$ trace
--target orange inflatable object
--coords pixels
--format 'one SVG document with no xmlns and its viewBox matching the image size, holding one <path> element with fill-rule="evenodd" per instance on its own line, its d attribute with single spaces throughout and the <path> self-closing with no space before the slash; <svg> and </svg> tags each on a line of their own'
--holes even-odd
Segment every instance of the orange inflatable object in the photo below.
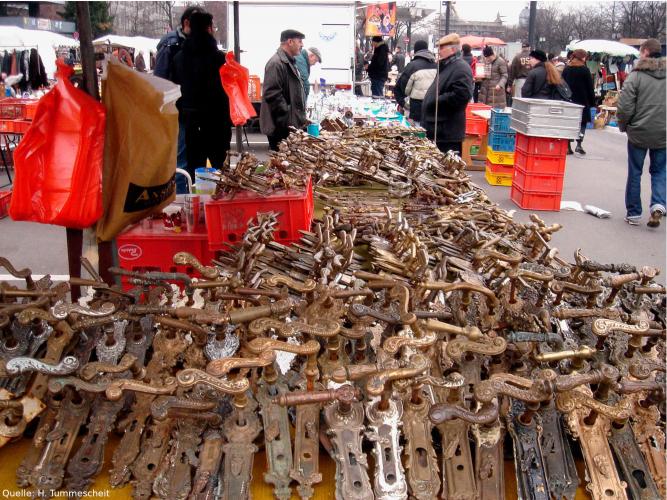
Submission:
<svg viewBox="0 0 667 500">
<path fill-rule="evenodd" d="M 244 125 L 248 119 L 257 116 L 248 95 L 249 75 L 249 71 L 244 67 L 235 61 L 234 55 L 231 51 L 226 54 L 226 63 L 220 67 L 219 71 L 223 87 L 229 99 L 230 109 L 230 116 L 232 123 L 236 126 Z"/>
<path fill-rule="evenodd" d="M 57 61 L 57 85 L 40 100 L 31 126 L 17 147 L 14 154 L 16 172 L 12 199 L 9 211 L 11 217 L 15 220 L 31 221 L 74 228 L 86 228 L 96 222 L 102 214 L 102 175 L 105 129 L 105 109 L 103 105 L 84 92 L 74 87 L 69 79 L 74 70 L 61 59 Z"/>
</svg>

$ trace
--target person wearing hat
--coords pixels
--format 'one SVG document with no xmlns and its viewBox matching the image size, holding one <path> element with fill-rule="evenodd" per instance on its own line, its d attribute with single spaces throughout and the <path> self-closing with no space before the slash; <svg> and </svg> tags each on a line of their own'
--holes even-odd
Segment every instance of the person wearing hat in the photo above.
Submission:
<svg viewBox="0 0 667 500">
<path fill-rule="evenodd" d="M 265 66 L 262 101 L 260 111 L 260 128 L 263 134 L 267 135 L 270 149 L 276 151 L 280 142 L 288 137 L 290 126 L 301 130 L 307 123 L 303 82 L 295 63 L 295 57 L 299 55 L 302 49 L 305 35 L 298 31 L 289 29 L 282 32 L 280 38 L 280 46 Z"/>
<path fill-rule="evenodd" d="M 486 62 L 489 66 L 489 70 L 481 84 L 479 96 L 479 102 L 489 105 L 493 108 L 505 109 L 507 103 L 506 100 L 505 86 L 508 75 L 507 63 L 503 58 L 496 55 L 491 47 L 487 46 L 483 50 L 483 55 Z"/>
<path fill-rule="evenodd" d="M 568 85 L 572 92 L 572 102 L 584 106 L 580 128 L 580 132 L 577 141 L 576 152 L 580 154 L 586 154 L 582 146 L 587 124 L 591 121 L 591 107 L 595 106 L 595 99 L 592 75 L 586 65 L 586 61 L 588 54 L 585 50 L 577 49 L 572 53 L 569 61 L 562 74 L 563 78 Z M 571 140 L 568 143 L 568 154 L 573 154 L 571 147 Z"/>
<path fill-rule="evenodd" d="M 521 90 L 521 97 L 539 99 L 554 99 L 555 95 L 554 88 L 562 84 L 561 75 L 552 63 L 548 62 L 546 53 L 538 49 L 530 52 L 530 61 L 532 67 Z"/>
<path fill-rule="evenodd" d="M 508 73 L 507 90 L 513 97 L 519 97 L 521 94 L 521 89 L 527 76 L 531 69 L 530 60 L 530 45 L 526 43 L 522 43 L 522 49 L 513 59 Z"/>
<path fill-rule="evenodd" d="M 389 68 L 389 49 L 381 36 L 373 36 L 372 43 L 374 49 L 372 57 L 367 69 L 368 76 L 371 82 L 371 92 L 373 96 L 384 97 L 384 87 L 385 83 L 388 79 Z"/>
<path fill-rule="evenodd" d="M 435 142 L 440 151 L 445 152 L 452 150 L 460 153 L 462 149 L 462 142 L 465 136 L 466 119 L 465 114 L 466 108 L 473 95 L 473 80 L 472 71 L 469 64 L 458 55 L 461 47 L 459 34 L 450 34 L 443 37 L 437 42 L 439 61 L 438 74 L 426 93 L 422 106 L 422 117 L 421 124 L 426 130 L 428 137 Z"/>
<path fill-rule="evenodd" d="M 423 99 L 435 78 L 437 70 L 434 54 L 428 50 L 428 46 L 427 42 L 422 40 L 415 42 L 414 48 L 415 52 L 413 60 L 405 67 L 398 80 L 394 90 L 395 97 L 398 104 L 405 109 L 407 117 L 419 124 L 421 119 Z"/>
<path fill-rule="evenodd" d="M 318 48 L 311 47 L 307 49 L 303 49 L 295 59 L 296 66 L 299 71 L 303 83 L 304 93 L 304 97 L 307 101 L 310 89 L 309 78 L 310 80 L 311 67 L 318 63 L 322 64 L 322 57 Z"/>
</svg>

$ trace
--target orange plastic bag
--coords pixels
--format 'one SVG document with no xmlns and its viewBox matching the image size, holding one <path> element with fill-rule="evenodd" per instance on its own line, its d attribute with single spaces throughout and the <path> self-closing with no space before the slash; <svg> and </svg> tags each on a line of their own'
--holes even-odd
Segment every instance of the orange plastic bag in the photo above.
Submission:
<svg viewBox="0 0 667 500">
<path fill-rule="evenodd" d="M 223 87 L 229 99 L 230 109 L 230 116 L 233 124 L 236 126 L 244 125 L 248 119 L 257 116 L 248 95 L 249 75 L 249 71 L 243 66 L 236 62 L 232 52 L 226 53 L 226 64 L 222 65 L 219 71 Z"/>
<path fill-rule="evenodd" d="M 39 101 L 33 122 L 14 152 L 15 176 L 13 192 L 9 213 L 14 220 L 24 220 L 75 228 L 86 228 L 96 222 L 102 214 L 102 175 L 105 129 L 105 107 L 91 96 L 73 86 L 69 79 L 74 71 L 60 58 L 57 62 L 57 85 Z"/>
</svg>

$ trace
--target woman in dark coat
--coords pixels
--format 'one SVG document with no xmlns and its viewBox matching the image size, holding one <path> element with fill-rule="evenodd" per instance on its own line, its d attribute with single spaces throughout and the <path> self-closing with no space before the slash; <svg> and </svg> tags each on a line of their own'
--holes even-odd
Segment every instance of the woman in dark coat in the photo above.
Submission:
<svg viewBox="0 0 667 500">
<path fill-rule="evenodd" d="M 561 75 L 552 63 L 548 62 L 546 53 L 539 49 L 531 51 L 529 55 L 532 68 L 528 74 L 521 91 L 521 98 L 527 98 L 544 99 L 549 100 L 554 98 L 554 87 L 561 84 Z"/>
<path fill-rule="evenodd" d="M 580 154 L 586 154 L 582 147 L 582 143 L 585 134 L 586 126 L 591 120 L 590 108 L 595 105 L 595 99 L 592 75 L 586 65 L 587 51 L 580 49 L 576 49 L 573 53 L 568 65 L 563 72 L 563 79 L 565 80 L 572 92 L 572 102 L 584 106 L 581 123 L 580 131 L 575 151 Z M 568 145 L 568 154 L 572 154 L 571 140 Z"/>
<path fill-rule="evenodd" d="M 213 168 L 222 168 L 231 142 L 231 123 L 228 98 L 222 86 L 219 70 L 225 62 L 225 54 L 217 48 L 217 43 L 212 34 L 212 17 L 209 13 L 199 12 L 193 14 L 190 21 L 191 32 L 180 51 L 174 58 L 172 66 L 171 80 L 181 86 L 181 97 L 176 103 L 185 126 L 187 162 L 187 170 L 194 180 L 196 168 L 205 167 L 207 158 Z"/>
</svg>

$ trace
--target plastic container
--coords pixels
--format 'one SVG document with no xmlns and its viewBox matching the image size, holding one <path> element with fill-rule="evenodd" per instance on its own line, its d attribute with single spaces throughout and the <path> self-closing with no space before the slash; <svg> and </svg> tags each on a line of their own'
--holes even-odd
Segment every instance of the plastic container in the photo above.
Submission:
<svg viewBox="0 0 667 500">
<path fill-rule="evenodd" d="M 511 128 L 516 131 L 531 136 L 576 139 L 579 133 L 583 106 L 563 101 L 521 98 L 514 98 L 513 102 L 511 124 Z"/>
<path fill-rule="evenodd" d="M 540 174 L 561 175 L 565 173 L 566 160 L 566 156 L 529 155 L 518 149 L 515 153 L 514 166 L 522 169 L 526 172 L 532 174 Z"/>
<path fill-rule="evenodd" d="M 213 168 L 202 168 L 204 167 L 195 169 L 195 190 L 197 194 L 213 194 L 215 191 L 216 185 L 215 181 L 211 180 L 212 175 L 218 171 Z"/>
<path fill-rule="evenodd" d="M 320 133 L 320 125 L 316 123 L 312 123 L 314 124 L 309 124 L 307 127 L 307 133 L 312 136 L 315 137 L 319 137 Z"/>
<path fill-rule="evenodd" d="M 307 186 L 304 191 L 280 191 L 268 197 L 261 197 L 256 193 L 248 191 L 238 192 L 233 195 L 223 199 L 209 201 L 205 205 L 206 222 L 209 239 L 209 249 L 214 250 L 228 248 L 228 244 L 234 244 L 241 241 L 246 230 L 248 221 L 256 217 L 257 213 L 278 212 L 278 227 L 273 236 L 277 242 L 287 244 L 298 240 L 301 236 L 300 230 L 310 230 L 314 209 L 313 195 L 311 179 L 308 179 Z"/>
<path fill-rule="evenodd" d="M 12 192 L 11 191 L 0 191 L 0 219 L 7 217 L 9 212 L 9 205 L 11 200 L 11 196 Z"/>
<path fill-rule="evenodd" d="M 513 202 L 522 209 L 529 210 L 560 211 L 560 206 L 562 193 L 548 193 L 533 191 L 525 191 L 513 183 L 512 184 L 510 196 Z"/>
<path fill-rule="evenodd" d="M 16 120 L 12 119 L 0 119 L 0 133 L 13 133 Z"/>
<path fill-rule="evenodd" d="M 515 132 L 496 132 L 492 130 L 489 132 L 488 139 L 488 147 L 492 149 L 496 152 L 513 152 L 515 149 Z"/>
<path fill-rule="evenodd" d="M 32 124 L 32 121 L 28 120 L 14 120 L 13 131 L 14 134 L 23 134 L 27 133 L 28 130 Z"/>
<path fill-rule="evenodd" d="M 36 110 L 39 99 L 8 98 L 0 99 L 0 119 L 5 120 L 32 120 L 35 115 Z"/>
<path fill-rule="evenodd" d="M 511 109 L 505 108 L 507 109 L 492 109 L 491 113 L 490 126 L 490 130 L 494 132 L 513 133 L 510 127 L 511 123 Z"/>
<path fill-rule="evenodd" d="M 484 103 L 477 103 L 471 102 L 467 104 L 466 111 L 466 118 L 481 118 L 474 115 L 472 113 L 473 111 L 478 110 L 483 110 L 492 109 L 490 105 L 482 104 Z"/>
<path fill-rule="evenodd" d="M 466 117 L 466 126 L 465 131 L 466 135 L 487 135 L 488 123 L 486 119 L 480 118 L 470 117 Z"/>
<path fill-rule="evenodd" d="M 513 165 L 515 161 L 515 153 L 513 152 L 494 151 L 491 147 L 487 147 L 487 160 L 492 163 L 502 165 Z"/>
<path fill-rule="evenodd" d="M 512 185 L 512 173 L 495 173 L 490 170 L 488 164 L 485 170 L 485 177 L 487 181 L 490 185 L 503 186 L 508 186 L 508 187 Z"/>
<path fill-rule="evenodd" d="M 519 166 L 515 166 L 514 172 L 513 183 L 525 192 L 528 191 L 536 191 L 544 193 L 562 193 L 564 178 L 563 172 L 559 174 L 555 173 L 551 174 L 547 173 L 529 173 Z"/>
<path fill-rule="evenodd" d="M 566 156 L 568 141 L 565 139 L 552 138 L 546 137 L 532 137 L 518 132 L 516 135 L 515 150 L 521 151 L 529 155 L 556 156 Z"/>
<path fill-rule="evenodd" d="M 174 254 L 183 251 L 193 254 L 203 265 L 209 265 L 215 254 L 209 250 L 208 235 L 203 227 L 196 232 L 184 232 L 176 233 L 164 229 L 161 221 L 155 220 L 150 228 L 143 227 L 141 223 L 134 225 L 116 237 L 118 259 L 120 267 L 129 270 L 140 272 L 158 271 L 163 272 L 182 272 L 194 277 L 199 277 L 197 271 L 189 266 L 178 266 L 173 263 Z M 131 287 L 123 277 L 123 286 L 126 290 Z"/>
<path fill-rule="evenodd" d="M 597 108 L 595 107 L 591 107 L 590 110 L 590 120 L 586 125 L 586 129 L 593 129 L 594 127 L 594 123 L 597 113 Z"/>
<path fill-rule="evenodd" d="M 486 168 L 490 170 L 493 174 L 507 174 L 511 176 L 514 170 L 514 166 L 512 165 L 495 164 L 491 162 L 487 159 L 486 162 Z"/>
</svg>

